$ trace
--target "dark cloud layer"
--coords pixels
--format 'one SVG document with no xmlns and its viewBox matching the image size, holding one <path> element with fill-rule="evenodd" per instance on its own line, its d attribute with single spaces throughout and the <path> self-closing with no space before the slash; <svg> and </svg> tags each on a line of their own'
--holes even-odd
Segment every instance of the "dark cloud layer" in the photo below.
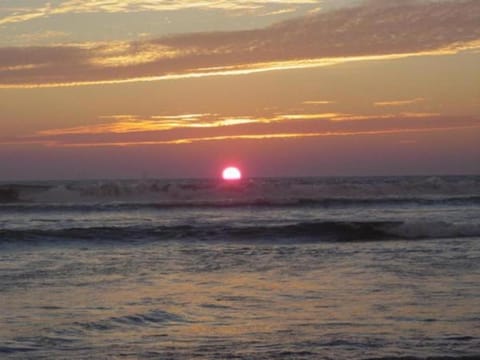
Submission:
<svg viewBox="0 0 480 360">
<path fill-rule="evenodd" d="M 198 33 L 167 37 L 140 42 L 73 45 L 42 47 L 18 47 L 0 48 L 0 86 L 21 86 L 116 81 L 141 78 L 235 70 L 256 67 L 269 67 L 265 63 L 362 56 L 373 56 L 428 52 L 449 48 L 459 48 L 472 46 L 472 42 L 480 41 L 480 0 L 471 0 L 430 2 L 382 0 L 366 2 L 361 6 L 312 15 L 287 21 L 262 29 L 245 31 Z"/>
</svg>

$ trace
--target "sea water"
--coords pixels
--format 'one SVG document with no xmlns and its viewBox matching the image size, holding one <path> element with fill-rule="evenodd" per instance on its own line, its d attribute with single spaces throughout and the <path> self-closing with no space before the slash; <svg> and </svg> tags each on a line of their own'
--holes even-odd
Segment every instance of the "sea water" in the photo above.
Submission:
<svg viewBox="0 0 480 360">
<path fill-rule="evenodd" d="M 455 176 L 445 177 L 299 178 L 277 179 L 249 179 L 234 183 L 215 180 L 118 180 L 4 183 L 0 185 L 0 357 L 19 359 L 153 358 L 164 359 L 354 359 L 450 356 L 459 359 L 480 356 L 480 176 Z"/>
</svg>

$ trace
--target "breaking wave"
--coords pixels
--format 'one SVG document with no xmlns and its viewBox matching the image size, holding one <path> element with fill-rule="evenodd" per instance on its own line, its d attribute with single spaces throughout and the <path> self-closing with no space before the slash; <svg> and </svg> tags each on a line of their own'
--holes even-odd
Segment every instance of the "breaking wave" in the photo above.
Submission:
<svg viewBox="0 0 480 360">
<path fill-rule="evenodd" d="M 189 225 L 148 227 L 144 226 L 104 227 L 72 228 L 43 230 L 39 229 L 19 230 L 0 230 L 0 241 L 5 242 L 32 241 L 77 240 L 100 241 L 119 241 L 123 242 L 185 240 L 200 241 L 227 241 L 231 240 L 252 241 L 281 241 L 344 242 L 396 240 L 410 240 L 473 237 L 480 236 L 480 225 L 464 224 L 454 224 L 443 222 L 412 222 L 390 221 L 351 222 L 333 221 L 296 223 L 276 226 L 223 226 L 215 225 L 195 226 Z"/>
</svg>

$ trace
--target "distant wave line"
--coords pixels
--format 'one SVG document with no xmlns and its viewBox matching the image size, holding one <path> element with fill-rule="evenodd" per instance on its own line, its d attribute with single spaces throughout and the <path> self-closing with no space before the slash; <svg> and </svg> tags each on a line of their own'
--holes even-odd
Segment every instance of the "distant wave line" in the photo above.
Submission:
<svg viewBox="0 0 480 360">
<path fill-rule="evenodd" d="M 434 222 L 374 221 L 319 221 L 315 222 L 295 223 L 282 225 L 260 226 L 228 226 L 215 224 L 200 226 L 183 225 L 171 226 L 157 226 L 151 227 L 141 226 L 98 227 L 47 229 L 8 229 L 0 230 L 0 242 L 70 240 L 107 241 L 135 242 L 140 241 L 176 241 L 180 240 L 221 241 L 235 240 L 246 241 L 289 241 L 293 243 L 300 241 L 321 242 L 342 242 L 434 239 L 476 237 L 480 236 L 480 225 L 470 224 L 452 224 L 440 221 Z"/>
</svg>

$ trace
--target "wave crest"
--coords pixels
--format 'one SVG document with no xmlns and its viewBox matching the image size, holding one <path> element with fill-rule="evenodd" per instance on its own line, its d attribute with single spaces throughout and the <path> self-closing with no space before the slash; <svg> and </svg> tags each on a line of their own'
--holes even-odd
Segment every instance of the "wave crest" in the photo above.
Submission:
<svg viewBox="0 0 480 360">
<path fill-rule="evenodd" d="M 0 230 L 0 239 L 4 242 L 29 241 L 79 240 L 98 241 L 120 241 L 125 242 L 150 241 L 189 240 L 198 241 L 228 241 L 232 240 L 249 241 L 285 241 L 340 242 L 431 239 L 476 237 L 480 237 L 480 225 L 464 224 L 454 224 L 443 222 L 411 222 L 389 221 L 353 222 L 331 221 L 319 222 L 297 223 L 275 226 L 220 226 L 216 225 L 196 226 L 187 225 L 146 227 L 142 226 L 77 228 L 70 228 L 55 230 Z"/>
</svg>

